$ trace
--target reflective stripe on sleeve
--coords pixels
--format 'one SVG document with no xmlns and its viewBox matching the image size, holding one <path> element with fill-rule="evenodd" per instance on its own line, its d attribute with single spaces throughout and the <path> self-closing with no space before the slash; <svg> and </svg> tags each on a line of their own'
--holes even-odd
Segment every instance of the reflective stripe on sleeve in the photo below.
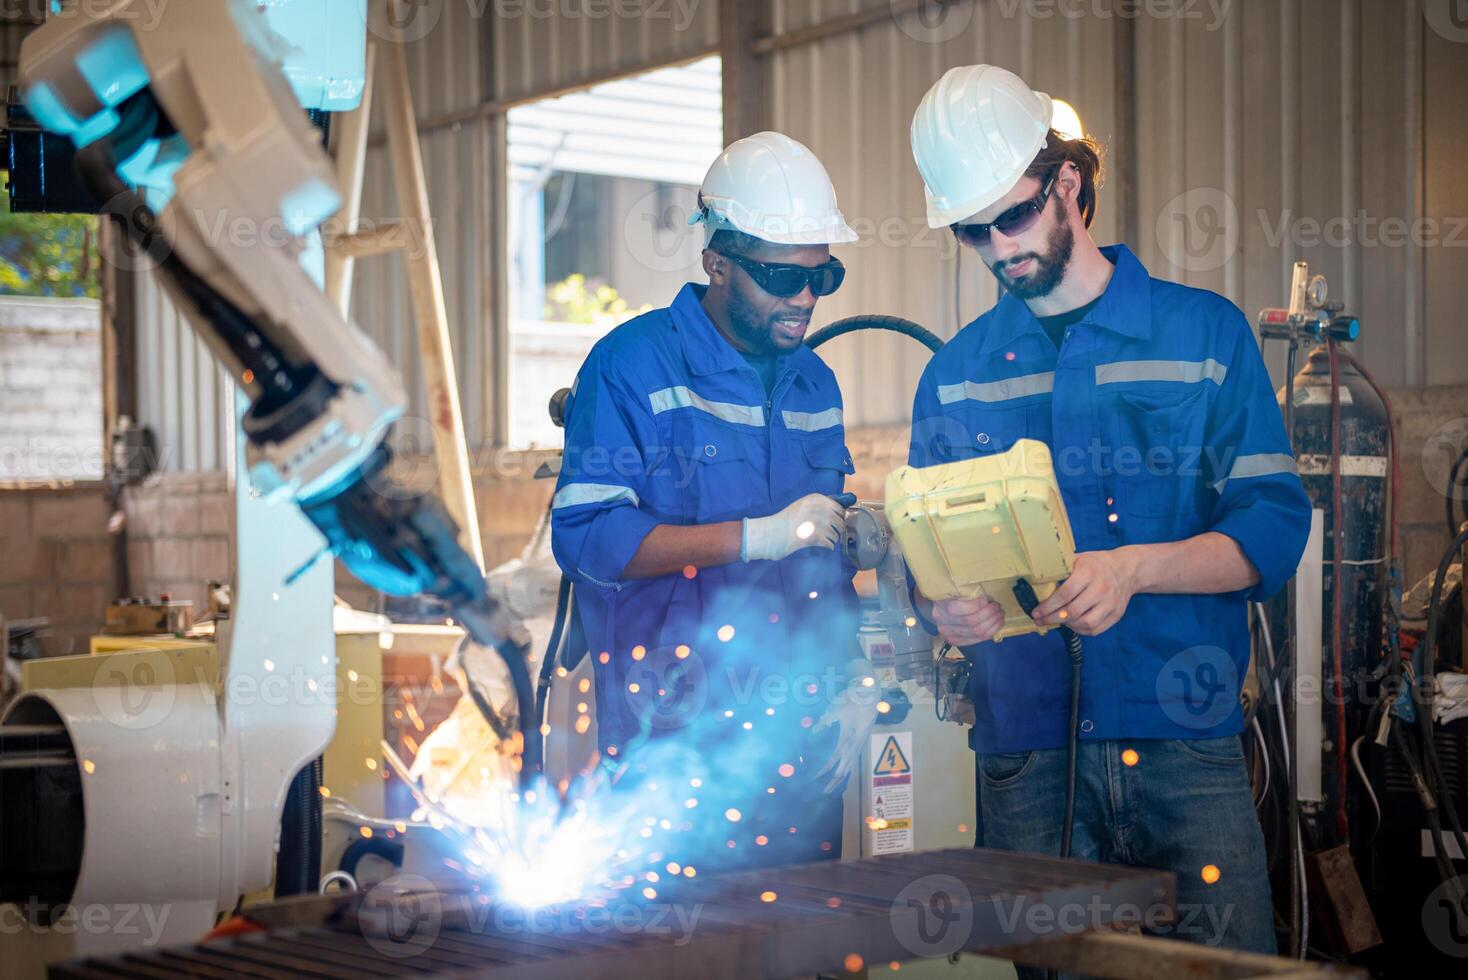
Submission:
<svg viewBox="0 0 1468 980">
<path fill-rule="evenodd" d="M 1221 493 L 1228 482 L 1237 479 L 1244 479 L 1286 474 L 1298 475 L 1297 462 L 1288 454 L 1267 453 L 1263 454 L 1244 455 L 1237 457 L 1227 477 L 1214 484 L 1214 489 Z"/>
<path fill-rule="evenodd" d="M 552 505 L 554 510 L 590 504 L 608 504 L 626 500 L 635 507 L 639 505 L 639 498 L 635 491 L 624 486 L 593 484 L 570 484 L 556 493 Z"/>
</svg>

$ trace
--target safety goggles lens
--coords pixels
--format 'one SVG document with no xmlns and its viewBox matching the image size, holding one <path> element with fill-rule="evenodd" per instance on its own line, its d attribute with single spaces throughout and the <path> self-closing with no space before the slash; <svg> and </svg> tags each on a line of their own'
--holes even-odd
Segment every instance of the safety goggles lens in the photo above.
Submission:
<svg viewBox="0 0 1468 980">
<path fill-rule="evenodd" d="M 1017 206 L 1003 213 L 993 223 L 985 224 L 955 225 L 954 230 L 955 235 L 962 244 L 972 247 L 989 244 L 992 239 L 992 229 L 996 229 L 1009 238 L 1025 233 L 1036 223 L 1040 215 L 1040 208 L 1034 200 Z"/>
<path fill-rule="evenodd" d="M 813 295 L 818 298 L 830 295 L 839 289 L 844 280 L 845 268 L 839 261 L 834 259 L 824 265 L 813 267 L 760 263 L 741 256 L 728 256 L 746 271 L 765 292 L 780 298 L 790 298 L 798 295 L 809 286 Z"/>
<path fill-rule="evenodd" d="M 992 238 L 992 230 L 996 229 L 1007 237 L 1013 237 L 1024 233 L 1034 226 L 1045 208 L 1054 179 L 1053 173 L 1043 186 L 1040 194 L 1005 211 L 990 223 L 955 224 L 951 226 L 956 238 L 961 244 L 971 247 L 977 247 L 989 244 Z"/>
</svg>

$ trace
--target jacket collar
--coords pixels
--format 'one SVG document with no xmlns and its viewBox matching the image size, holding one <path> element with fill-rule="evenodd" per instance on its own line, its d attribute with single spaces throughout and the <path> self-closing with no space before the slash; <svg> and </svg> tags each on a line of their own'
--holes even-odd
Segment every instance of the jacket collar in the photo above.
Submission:
<svg viewBox="0 0 1468 980">
<path fill-rule="evenodd" d="M 675 331 L 680 339 L 688 367 L 694 376 L 705 376 L 723 372 L 749 370 L 749 365 L 740 352 L 732 346 L 709 317 L 701 304 L 708 286 L 688 282 L 679 292 L 670 309 Z M 801 348 L 778 359 L 778 376 L 791 372 L 807 381 L 807 366 L 803 361 Z"/>
<path fill-rule="evenodd" d="M 673 323 L 683 348 L 687 365 L 695 376 L 703 376 L 738 369 L 748 364 L 727 340 L 708 316 L 701 303 L 708 287 L 688 282 L 679 292 L 671 307 Z"/>
<path fill-rule="evenodd" d="M 1144 266 L 1124 244 L 1101 247 L 1101 252 L 1116 268 L 1097 306 L 1089 313 L 1084 321 L 1133 339 L 1147 339 L 1152 334 L 1150 291 L 1150 277 Z M 1025 302 L 1007 293 L 994 307 L 980 347 L 980 353 L 988 354 L 1008 346 L 1019 336 L 1027 332 L 1044 333 L 1038 320 Z"/>
</svg>

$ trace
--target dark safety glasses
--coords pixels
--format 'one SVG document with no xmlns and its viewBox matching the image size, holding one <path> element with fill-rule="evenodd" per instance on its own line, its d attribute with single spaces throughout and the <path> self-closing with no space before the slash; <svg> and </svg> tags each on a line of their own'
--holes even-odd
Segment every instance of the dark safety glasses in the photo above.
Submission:
<svg viewBox="0 0 1468 980">
<path fill-rule="evenodd" d="M 1036 223 L 1045 208 L 1058 171 L 1052 172 L 1037 196 L 1014 206 L 1000 214 L 992 223 L 955 224 L 950 227 L 956 238 L 962 244 L 971 247 L 987 246 L 991 241 L 992 231 L 996 229 L 1007 237 L 1013 237 L 1024 233 Z"/>
<path fill-rule="evenodd" d="M 759 262 L 743 256 L 720 253 L 741 267 L 761 289 L 773 296 L 784 298 L 796 297 L 809 286 L 813 295 L 818 298 L 833 294 L 843 283 L 846 271 L 844 266 L 838 259 L 832 258 L 829 262 L 813 267 L 789 264 Z"/>
</svg>

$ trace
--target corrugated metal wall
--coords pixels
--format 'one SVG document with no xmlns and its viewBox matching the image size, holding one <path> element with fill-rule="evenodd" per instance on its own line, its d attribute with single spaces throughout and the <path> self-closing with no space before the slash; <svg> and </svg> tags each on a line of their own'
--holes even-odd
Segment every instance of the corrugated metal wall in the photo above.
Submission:
<svg viewBox="0 0 1468 980">
<path fill-rule="evenodd" d="M 1113 155 L 1095 232 L 1104 243 L 1135 221 L 1133 246 L 1156 274 L 1222 291 L 1250 313 L 1282 300 L 1290 261 L 1309 258 L 1363 317 L 1366 360 L 1388 384 L 1446 384 L 1468 380 L 1468 337 L 1457 313 L 1468 305 L 1468 229 L 1468 182 L 1461 179 L 1468 135 L 1468 32 L 1431 19 L 1447 4 L 1373 0 L 1245 0 L 1157 3 L 958 0 L 935 15 L 910 14 L 768 56 L 773 125 L 810 145 L 829 167 L 844 207 L 868 240 L 841 253 L 852 269 L 847 288 L 820 307 L 820 323 L 858 312 L 897 313 L 949 335 L 995 300 L 993 281 L 971 253 L 958 262 L 949 237 L 926 230 L 921 186 L 907 149 L 906 130 L 921 94 L 947 67 L 984 60 L 1017 70 L 1037 87 L 1075 103 L 1088 129 L 1114 148 L 1119 135 L 1118 44 L 1135 35 L 1136 153 L 1132 160 Z M 421 118 L 549 94 L 615 73 L 691 58 L 715 48 L 718 19 L 715 0 L 643 0 L 638 18 L 618 17 L 627 4 L 487 4 L 482 0 L 443 0 L 439 24 L 407 51 Z M 495 384 L 498 264 L 503 117 L 490 115 L 425 133 L 425 154 L 467 425 L 473 443 L 494 439 L 503 414 Z M 144 356 L 142 394 L 156 410 L 195 414 L 194 421 L 144 419 L 199 446 L 178 456 L 209 466 L 208 433 L 219 430 L 199 350 L 143 297 L 139 312 L 163 318 L 141 328 L 157 338 L 159 357 Z M 853 426 L 902 421 L 925 354 L 902 337 L 838 341 L 822 351 L 841 376 Z M 419 373 L 402 261 L 386 257 L 358 264 L 357 317 L 411 380 Z M 772 0 L 773 29 L 782 32 L 863 10 L 891 8 L 890 0 Z M 369 164 L 365 218 L 396 216 L 385 149 L 377 148 Z M 1395 244 L 1394 231 L 1414 225 L 1435 244 Z M 181 382 L 167 364 L 194 363 L 193 382 Z M 1123 200 L 1122 185 L 1136 187 L 1135 200 Z M 486 72 L 483 51 L 497 52 Z"/>
<path fill-rule="evenodd" d="M 937 14 L 884 18 L 864 29 L 778 52 L 771 57 L 774 127 L 809 145 L 829 169 L 844 211 L 864 241 L 837 251 L 850 270 L 843 290 L 818 306 L 818 325 L 858 313 L 889 313 L 915 320 L 946 338 L 996 300 L 995 282 L 971 252 L 959 258 L 951 233 L 928 229 L 921 181 L 911 157 L 907 136 L 913 113 L 927 88 L 949 67 L 980 62 L 998 64 L 1022 74 L 1031 84 L 1075 105 L 1087 127 L 1105 141 L 1112 137 L 1115 117 L 1111 25 L 1092 18 L 1007 16 L 1007 11 L 1024 7 L 1018 0 L 960 3 Z M 901 422 L 910 416 L 912 394 L 929 354 L 918 343 L 896 335 L 865 334 L 835 341 L 820 352 L 837 373 L 845 395 L 847 426 Z M 773 28 L 778 33 L 870 8 L 888 7 L 887 0 L 775 0 Z M 1113 239 L 1117 210 L 1114 191 L 1103 189 L 1096 231 L 1101 241 Z"/>
<path fill-rule="evenodd" d="M 718 43 L 718 3 L 714 0 L 619 0 L 615 2 L 527 0 L 520 2 L 492 5 L 502 10 L 493 30 L 495 98 L 502 100 L 524 99 L 587 84 L 613 74 L 684 61 L 714 53 Z"/>
<path fill-rule="evenodd" d="M 862 219 L 870 239 L 841 253 L 851 269 L 847 288 L 819 308 L 819 322 L 859 312 L 898 313 L 949 336 L 955 328 L 955 284 L 963 323 L 994 303 L 994 283 L 969 252 L 956 283 L 952 242 L 925 229 L 921 186 L 905 141 L 912 113 L 927 87 L 950 66 L 983 61 L 1014 69 L 1036 87 L 1075 104 L 1088 130 L 1117 150 L 1118 45 L 1135 34 L 1136 157 L 1112 156 L 1094 234 L 1102 244 L 1119 239 L 1126 208 L 1135 220 L 1133 247 L 1155 275 L 1223 292 L 1250 314 L 1283 301 L 1291 263 L 1303 258 L 1330 278 L 1333 293 L 1363 318 L 1365 361 L 1386 385 L 1450 384 L 1468 381 L 1468 338 L 1458 313 L 1468 302 L 1468 184 L 1462 179 L 1468 127 L 1468 31 L 1432 21 L 1438 5 L 1384 0 L 1238 0 L 1217 4 L 961 0 L 944 10 L 884 19 L 862 30 L 779 52 L 771 57 L 774 126 L 809 144 L 832 173 L 845 211 Z M 905 339 L 838 340 L 822 352 L 841 377 L 852 424 L 902 421 L 925 354 Z M 887 4 L 874 0 L 775 0 L 776 33 Z M 1122 199 L 1123 176 L 1137 191 L 1133 202 Z M 1284 353 L 1270 356 L 1278 378 Z"/>
<path fill-rule="evenodd" d="M 150 274 L 140 275 L 136 292 L 137 357 L 138 371 L 137 408 L 139 422 L 154 427 L 160 449 L 160 469 L 169 472 L 219 472 L 228 469 L 229 432 L 233 419 L 234 384 Z"/>
<path fill-rule="evenodd" d="M 1284 301 L 1291 263 L 1303 259 L 1330 278 L 1333 294 L 1362 318 L 1364 359 L 1385 385 L 1450 384 L 1468 382 L 1468 340 L 1459 314 L 1468 298 L 1468 197 L 1463 176 L 1468 124 L 1468 31 L 1434 21 L 1449 4 L 1367 0 L 1234 0 L 1225 18 L 1143 18 L 1137 22 L 1140 254 L 1155 274 L 1222 291 L 1250 313 Z"/>
<path fill-rule="evenodd" d="M 488 205 L 491 195 L 488 120 L 475 120 L 426 132 L 422 137 L 425 166 L 466 424 L 471 443 L 486 438 L 485 420 L 492 417 L 492 391 L 486 383 L 488 358 Z M 228 381 L 150 276 L 140 278 L 138 293 L 140 417 L 158 431 L 168 470 L 202 471 L 223 469 L 227 452 L 222 438 L 231 412 L 224 392 Z M 406 47 L 409 74 L 419 119 L 478 105 L 485 97 L 483 61 L 486 26 L 477 0 L 446 0 L 431 31 Z M 355 272 L 353 318 L 383 349 L 408 382 L 411 415 L 427 418 L 421 367 L 403 257 L 394 255 L 358 261 Z M 364 224 L 398 218 L 396 199 L 379 98 L 374 99 L 375 144 L 369 151 L 362 212 Z"/>
<path fill-rule="evenodd" d="M 485 421 L 493 417 L 494 395 L 491 369 L 489 211 L 497 192 L 489 161 L 492 122 L 482 117 L 422 133 L 424 164 L 465 422 L 471 445 L 490 438 Z M 409 79 L 419 120 L 477 106 L 487 98 L 485 83 L 486 20 L 476 12 L 484 6 L 471 0 L 445 0 L 437 26 L 422 39 L 406 48 Z M 353 297 L 353 318 L 382 348 L 407 381 L 411 397 L 410 414 L 427 419 L 422 369 L 404 257 L 391 255 L 356 262 Z M 363 224 L 400 217 L 389 149 L 379 138 L 368 152 L 362 209 Z M 387 60 L 380 53 L 372 132 L 385 135 L 382 90 Z"/>
</svg>

